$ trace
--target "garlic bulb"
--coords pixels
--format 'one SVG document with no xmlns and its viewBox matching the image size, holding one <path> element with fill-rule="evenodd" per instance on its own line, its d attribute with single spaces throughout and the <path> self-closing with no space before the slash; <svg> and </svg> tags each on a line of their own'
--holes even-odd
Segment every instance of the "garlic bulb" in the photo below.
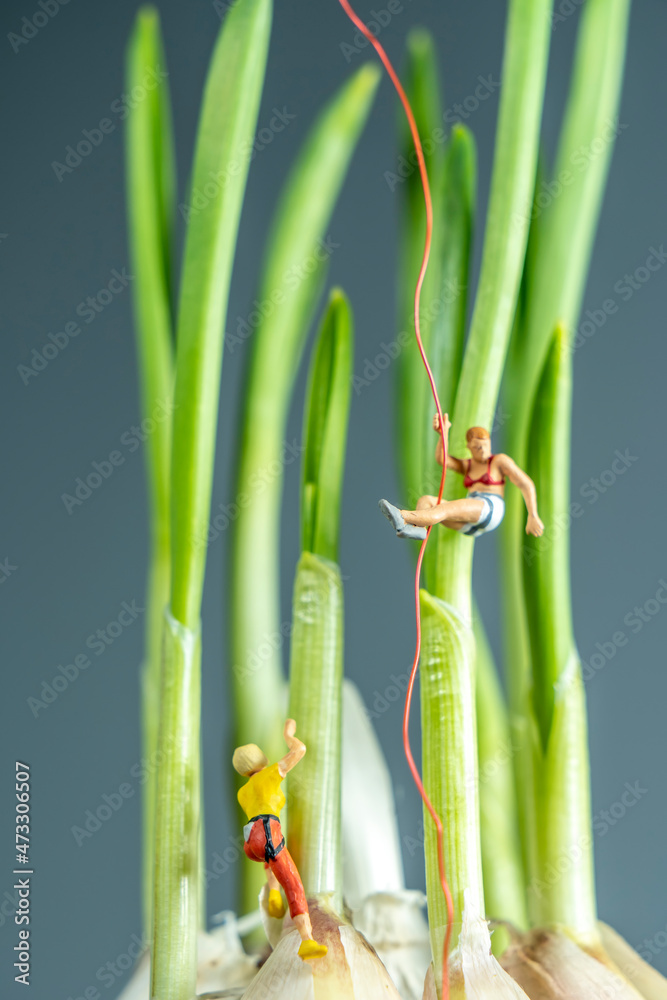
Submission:
<svg viewBox="0 0 667 1000">
<path fill-rule="evenodd" d="M 667 980 L 635 951 L 615 930 L 600 921 L 599 928 L 603 946 L 607 954 L 622 973 L 642 995 L 647 1000 L 667 1000 Z"/>
<path fill-rule="evenodd" d="M 491 939 L 487 922 L 473 907 L 471 894 L 464 892 L 465 906 L 462 921 L 462 928 L 458 945 L 449 960 L 449 975 L 450 997 L 454 1000 L 528 1000 L 523 990 L 507 973 L 491 953 Z M 437 1000 L 435 977 L 432 965 L 427 976 L 422 1000 Z"/>
<path fill-rule="evenodd" d="M 622 1000 L 635 1000 L 642 995 L 631 985 L 599 960 L 583 950 L 564 933 L 555 929 L 539 929 L 522 936 L 508 948 L 501 958 L 503 966 L 521 985 L 532 1000 Z"/>
<path fill-rule="evenodd" d="M 227 990 L 238 986 L 242 989 L 250 983 L 257 970 L 257 960 L 244 952 L 239 932 L 239 923 L 232 913 L 223 913 L 222 917 L 224 922 L 209 933 L 200 932 L 198 939 L 197 993 L 202 994 Z M 140 959 L 130 980 L 117 1000 L 150 1000 L 150 958 L 147 950 Z"/>
<path fill-rule="evenodd" d="M 285 918 L 282 936 L 271 954 L 243 995 L 244 1000 L 333 1000 L 400 1000 L 400 996 L 375 951 L 351 925 L 341 919 L 323 903 L 309 898 L 309 906 L 315 939 L 328 946 L 328 954 L 323 958 L 307 962 L 298 957 L 300 938 L 289 917 Z"/>
<path fill-rule="evenodd" d="M 399 992 L 403 1000 L 421 1000 L 424 978 L 431 960 L 431 949 L 428 927 L 424 911 L 426 898 L 423 893 L 413 890 L 404 890 L 400 892 L 380 892 L 367 896 L 359 907 L 351 913 L 354 926 L 374 948 Z"/>
</svg>

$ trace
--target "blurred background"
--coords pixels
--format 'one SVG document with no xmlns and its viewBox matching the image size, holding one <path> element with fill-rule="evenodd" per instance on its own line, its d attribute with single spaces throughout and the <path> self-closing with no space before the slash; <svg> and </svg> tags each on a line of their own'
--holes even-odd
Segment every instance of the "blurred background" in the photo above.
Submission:
<svg viewBox="0 0 667 1000">
<path fill-rule="evenodd" d="M 127 980 L 127 960 L 141 934 L 139 885 L 141 761 L 138 718 L 138 669 L 142 655 L 146 544 L 145 496 L 124 204 L 122 99 L 124 51 L 137 3 L 69 0 L 26 40 L 14 40 L 40 8 L 35 0 L 4 0 L 0 96 L 5 145 L 0 223 L 2 325 L 2 536 L 0 568 L 3 649 L 0 808 L 0 992 L 10 998 L 21 994 L 13 978 L 13 761 L 32 765 L 32 997 L 77 1000 L 92 986 L 113 999 Z M 587 678 L 599 913 L 666 974 L 667 970 L 665 711 L 667 609 L 667 520 L 661 513 L 665 481 L 664 309 L 667 293 L 664 97 L 665 0 L 645 0 L 633 10 L 618 135 L 584 302 L 598 328 L 576 351 L 572 493 L 585 512 L 572 523 L 575 630 Z M 385 78 L 331 224 L 331 282 L 344 286 L 356 315 L 356 373 L 368 382 L 353 392 L 340 562 L 346 579 L 346 670 L 366 699 L 393 774 L 408 886 L 424 887 L 420 805 L 403 759 L 400 735 L 401 706 L 391 685 L 409 668 L 414 643 L 411 554 L 392 535 L 376 507 L 380 495 L 399 500 L 393 441 L 393 366 L 381 371 L 374 360 L 396 336 L 395 273 L 398 194 L 384 175 L 395 170 L 397 101 Z M 227 325 L 230 333 L 253 309 L 261 252 L 279 187 L 319 107 L 350 72 L 369 57 L 336 2 L 278 1 L 259 126 L 281 111 L 287 123 L 254 158 L 245 199 Z M 426 24 L 438 40 L 448 121 L 464 120 L 477 137 L 479 156 L 479 204 L 474 275 L 478 271 L 498 105 L 505 4 L 476 0 L 463 5 L 426 0 L 403 0 L 380 37 L 399 66 L 409 28 Z M 210 543 L 204 609 L 204 718 L 207 868 L 238 834 L 229 802 L 226 564 L 229 538 L 223 530 Z M 181 203 L 184 199 L 203 81 L 224 4 L 162 0 L 161 10 L 175 120 Z M 545 155 L 553 155 L 571 66 L 580 2 L 557 0 L 543 127 Z M 225 348 L 213 514 L 234 500 L 231 472 L 242 373 L 250 343 Z M 298 544 L 298 459 L 287 465 L 283 528 L 283 620 L 288 621 Z M 475 546 L 475 588 L 496 652 L 500 654 L 495 536 Z M 123 462 L 80 504 L 62 498 L 115 450 Z M 234 907 L 237 864 L 208 884 L 208 915 Z M 67 150 L 106 117 L 114 125 L 87 157 L 63 170 Z M 75 830 L 124 784 L 131 790 L 99 829 L 84 839 Z M 92 661 L 51 703 L 39 705 L 48 684 L 83 653 Z M 31 375 L 36 355 L 73 321 L 82 331 Z M 302 371 L 286 441 L 298 443 L 301 437 Z M 621 804 L 626 782 L 638 790 L 633 806 Z M 619 308 L 599 322 L 603 303 L 611 298 Z M 611 640 L 620 629 L 629 637 L 622 648 Z M 487 81 L 487 97 L 473 98 L 481 81 Z M 116 972 L 95 978 L 109 962 Z M 502 425 L 493 448 L 502 448 Z"/>
</svg>

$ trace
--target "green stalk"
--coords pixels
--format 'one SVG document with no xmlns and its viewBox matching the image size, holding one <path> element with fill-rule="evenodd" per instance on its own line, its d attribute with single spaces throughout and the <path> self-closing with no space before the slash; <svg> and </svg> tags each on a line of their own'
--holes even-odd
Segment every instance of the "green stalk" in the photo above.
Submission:
<svg viewBox="0 0 667 1000">
<path fill-rule="evenodd" d="M 420 324 L 428 359 L 435 376 L 444 412 L 452 407 L 461 370 L 466 320 L 468 277 L 476 195 L 476 149 L 473 135 L 464 126 L 458 125 L 453 128 L 445 153 L 443 168 L 434 194 L 435 212 L 433 246 L 421 301 Z M 430 387 L 424 376 L 424 367 L 415 343 L 411 342 L 401 355 L 399 365 L 413 371 L 413 384 L 399 387 L 406 449 L 412 452 L 412 472 L 404 459 L 405 478 L 412 477 L 407 492 L 408 502 L 412 506 L 423 493 L 437 494 L 440 481 L 439 471 L 433 461 L 436 439 L 432 427 L 432 420 L 435 409 Z M 412 283 L 412 293 L 414 297 L 414 269 L 404 269 Z M 419 262 L 423 249 L 423 236 L 419 251 Z M 429 550 L 432 557 L 435 546 Z"/>
<path fill-rule="evenodd" d="M 474 627 L 476 650 L 476 709 L 479 765 L 479 787 L 482 863 L 484 882 L 485 912 L 489 917 L 509 921 L 516 929 L 525 930 L 528 926 L 525 880 L 520 848 L 516 795 L 514 781 L 513 758 L 516 751 L 510 728 L 506 703 L 483 624 L 477 612 Z M 492 938 L 494 954 L 501 954 L 507 942 L 507 935 L 497 928 Z"/>
<path fill-rule="evenodd" d="M 271 20 L 271 0 L 239 0 L 228 12 L 214 55 L 204 97 L 193 177 L 193 192 L 211 190 L 210 177 L 222 172 L 225 183 L 218 186 L 204 209 L 196 209 L 188 225 L 179 313 L 172 480 L 178 501 L 173 513 L 173 551 L 172 612 L 177 619 L 192 628 L 199 620 L 206 554 L 205 537 L 208 524 L 215 444 L 217 411 L 225 315 L 237 233 L 249 163 L 248 151 L 253 140 L 264 77 Z"/>
<path fill-rule="evenodd" d="M 540 124 L 550 35 L 550 1 L 514 0 L 509 7 L 503 65 L 502 86 L 493 170 L 480 277 L 470 331 L 456 396 L 450 444 L 452 455 L 465 456 L 465 432 L 473 423 L 491 428 L 517 298 L 527 242 L 529 213 L 534 185 Z M 433 584 L 435 593 L 453 604 L 467 621 L 471 618 L 470 578 L 473 547 L 468 539 L 454 532 L 447 531 Z M 445 496 L 452 499 L 461 493 L 460 481 L 449 475 Z"/>
<path fill-rule="evenodd" d="M 247 150 L 251 148 L 265 73 L 271 18 L 271 0 L 240 0 L 229 10 L 214 50 L 205 89 L 197 139 L 193 177 L 193 198 L 206 189 L 208 204 L 191 212 L 188 226 L 179 310 L 171 475 L 172 564 L 170 610 L 165 619 L 159 747 L 163 754 L 157 778 L 156 848 L 151 994 L 157 1000 L 191 1000 L 196 991 L 200 874 L 200 657 L 199 624 L 206 552 L 202 544 L 209 518 L 217 420 L 224 324 L 234 252 L 249 163 Z M 212 192 L 211 176 L 225 178 Z"/>
<path fill-rule="evenodd" d="M 535 274 L 539 264 L 543 240 L 544 219 L 538 200 L 546 182 L 546 176 L 543 152 L 538 159 L 533 195 L 531 203 L 531 218 L 524 264 L 507 356 L 502 387 L 505 400 L 513 403 L 522 391 L 522 362 L 526 353 L 527 317 L 531 302 L 531 295 Z M 512 421 L 515 415 L 509 412 L 508 416 Z"/>
<path fill-rule="evenodd" d="M 527 441 L 533 399 L 556 323 L 562 323 L 571 336 L 577 323 L 613 145 L 613 141 L 604 141 L 608 122 L 616 120 L 622 81 L 630 0 L 588 0 L 581 14 L 572 78 L 554 169 L 554 183 L 560 183 L 560 191 L 535 219 L 540 227 L 539 248 L 532 271 L 520 348 L 513 360 L 507 407 L 513 418 L 508 424 L 508 451 L 525 468 Z M 510 695 L 514 711 L 520 711 L 528 668 L 526 660 L 525 622 L 522 616 L 521 573 L 520 565 L 524 518 L 521 497 L 508 492 L 504 531 L 502 537 Z M 595 155 L 584 155 L 585 167 L 581 168 L 582 152 L 596 149 Z"/>
<path fill-rule="evenodd" d="M 444 410 L 452 410 L 461 367 L 465 332 L 470 256 L 476 196 L 476 150 L 473 136 L 463 125 L 455 125 L 446 146 L 435 45 L 429 33 L 418 28 L 409 35 L 405 88 L 412 106 L 423 147 L 433 202 L 434 224 L 432 246 L 420 303 L 420 322 L 422 337 Z M 415 166 L 403 181 L 399 273 L 399 312 L 402 336 L 407 339 L 397 359 L 397 434 L 400 469 L 407 506 L 413 506 L 421 495 L 438 493 L 440 472 L 433 460 L 436 441 L 432 428 L 434 402 L 414 338 L 414 288 L 424 249 L 425 207 L 420 174 Z M 413 142 L 401 107 L 399 133 L 403 165 L 415 162 Z M 429 581 L 437 564 L 440 535 L 434 534 L 425 558 L 425 579 Z"/>
<path fill-rule="evenodd" d="M 452 408 L 461 371 L 465 333 L 470 261 L 476 197 L 476 148 L 473 135 L 463 126 L 457 125 L 452 130 L 446 153 L 441 203 L 441 223 L 434 235 L 440 247 L 440 284 L 439 299 L 432 306 L 435 317 L 429 332 L 428 357 L 435 376 L 444 413 Z M 437 438 L 431 427 L 435 404 L 419 358 L 421 369 L 420 394 L 414 398 L 421 403 L 420 423 L 425 430 L 422 480 L 410 496 L 410 504 L 415 503 L 419 496 L 425 493 L 437 495 L 440 486 L 441 468 L 433 461 Z M 428 584 L 437 579 L 437 568 L 441 560 L 441 545 L 446 540 L 442 532 L 434 532 L 425 556 L 425 578 Z"/>
<path fill-rule="evenodd" d="M 163 613 L 168 601 L 170 584 L 169 465 L 171 440 L 171 404 L 173 389 L 173 363 L 171 301 L 172 244 L 175 169 L 169 96 L 166 84 L 158 73 L 159 85 L 131 108 L 127 122 L 126 161 L 129 236 L 134 283 L 134 304 L 137 347 L 141 387 L 141 417 L 154 421 L 154 431 L 146 438 L 145 447 L 150 532 L 144 660 L 141 673 L 142 695 L 142 749 L 144 758 L 154 762 L 157 749 Z M 165 67 L 158 15 L 152 8 L 140 9 L 127 50 L 126 75 L 128 93 L 149 73 Z M 150 935 L 151 920 L 154 843 L 155 778 L 152 772 L 143 791 L 142 873 L 144 934 Z"/>
<path fill-rule="evenodd" d="M 470 259 L 476 207 L 477 156 L 474 136 L 464 125 L 458 124 L 453 127 L 446 151 L 442 183 L 441 206 L 441 221 L 437 236 L 441 256 L 440 297 L 433 306 L 435 314 L 429 346 L 429 360 L 438 376 L 438 387 L 443 405 L 447 409 L 453 406 L 462 366 L 466 324 Z M 434 448 L 431 421 L 433 403 L 431 395 L 427 392 L 427 404 L 424 422 L 428 429 L 428 457 L 431 468 Z M 439 485 L 437 476 L 432 482 Z"/>
<path fill-rule="evenodd" d="M 546 523 L 561 526 L 549 537 L 527 539 L 523 551 L 524 592 L 532 665 L 531 704 L 525 709 L 533 725 L 533 797 L 534 825 L 532 831 L 531 875 L 529 899 L 533 924 L 543 926 L 555 923 L 565 926 L 587 946 L 598 942 L 593 868 L 590 787 L 585 699 L 581 668 L 572 630 L 568 518 L 570 489 L 571 361 L 567 331 L 560 325 L 556 330 L 536 395 L 528 446 L 528 460 Z"/>
<path fill-rule="evenodd" d="M 396 366 L 397 390 L 396 429 L 405 496 L 412 496 L 424 479 L 424 458 L 426 443 L 423 408 L 425 404 L 423 366 L 414 342 L 414 289 L 423 254 L 425 230 L 425 203 L 412 137 L 401 105 L 399 109 L 399 146 L 405 177 L 393 174 L 391 181 L 401 192 L 401 218 L 398 302 L 400 330 L 411 337 L 401 351 Z M 436 48 L 431 34 L 421 27 L 408 34 L 404 87 L 412 107 L 423 148 L 426 167 L 431 187 L 436 221 L 442 217 L 441 202 L 444 159 L 444 129 Z M 442 242 L 435 239 L 423 288 L 420 321 L 424 343 L 429 345 L 434 302 L 440 291 L 442 262 L 441 257 Z"/>
<path fill-rule="evenodd" d="M 554 177 L 562 186 L 544 208 L 545 186 L 539 180 L 535 205 L 531 236 L 537 252 L 529 258 L 525 301 L 517 323 L 506 388 L 507 409 L 510 413 L 508 450 L 520 465 L 539 480 L 538 497 L 548 537 L 553 537 L 560 554 L 550 553 L 548 560 L 566 560 L 570 531 L 552 521 L 552 511 L 545 512 L 544 503 L 567 512 L 564 495 L 551 497 L 552 484 L 530 462 L 539 460 L 534 446 L 529 457 L 529 437 L 538 384 L 557 322 L 570 339 L 577 321 L 612 148 L 611 141 L 598 148 L 608 121 L 616 118 L 623 70 L 629 3 L 625 0 L 589 0 L 581 17 L 571 85 L 559 143 Z M 534 624 L 529 644 L 524 582 L 526 552 L 537 560 L 542 558 L 533 541 L 526 544 L 522 500 L 508 491 L 504 529 L 501 536 L 508 672 L 514 738 L 522 745 L 516 761 L 522 833 L 529 878 L 533 887 L 544 881 L 544 869 L 551 863 L 563 864 L 563 853 L 571 849 L 572 836 L 585 838 L 581 861 L 557 885 L 570 894 L 570 902 L 555 889 L 546 901 L 536 890 L 531 901 L 531 918 L 540 923 L 548 912 L 558 913 L 587 936 L 595 910 L 588 829 L 589 821 L 587 758 L 583 690 L 575 675 L 567 689 L 553 690 L 573 646 L 569 590 L 564 585 L 553 592 L 544 591 L 540 613 L 546 615 L 543 625 Z M 560 732 L 574 732 L 569 742 L 579 741 L 582 765 L 569 781 L 569 771 L 576 768 L 575 750 L 564 745 L 560 779 L 564 783 L 562 796 L 552 801 L 545 790 L 547 758 L 540 762 L 539 753 L 547 754 L 551 773 L 549 786 L 555 788 L 559 763 L 556 757 L 556 718 Z M 554 811 L 549 843 L 535 846 L 549 808 Z M 597 151 L 580 169 L 581 149 Z M 565 471 L 561 486 L 568 481 L 567 456 L 561 460 Z M 570 836 L 563 822 L 568 819 Z"/>
<path fill-rule="evenodd" d="M 342 915 L 342 868 L 340 790 L 343 657 L 343 587 L 338 564 L 304 550 L 297 566 L 293 600 L 293 627 L 291 645 L 289 716 L 297 721 L 297 734 L 308 748 L 305 758 L 288 778 L 289 847 L 300 873 L 307 895 L 328 895 L 331 908 Z"/>
<path fill-rule="evenodd" d="M 534 184 L 550 32 L 548 15 L 551 5 L 545 0 L 514 0 L 509 9 L 496 144 L 479 285 L 456 399 L 453 444 L 456 453 L 464 454 L 465 432 L 469 423 L 476 422 L 491 427 L 517 298 L 528 236 L 528 215 Z"/>
<path fill-rule="evenodd" d="M 423 641 L 420 667 L 422 738 L 422 766 L 424 787 L 444 826 L 444 862 L 454 907 L 451 947 L 455 948 L 461 929 L 465 894 L 478 913 L 484 912 L 479 813 L 477 743 L 476 733 L 474 639 L 470 626 L 451 606 L 422 590 L 420 596 Z M 430 936 L 437 984 L 442 980 L 442 948 L 447 925 L 447 912 L 439 875 L 435 824 L 424 808 L 426 879 Z"/>
<path fill-rule="evenodd" d="M 350 304 L 341 289 L 334 289 L 331 293 L 314 352 L 309 381 L 304 419 L 304 453 L 302 479 L 302 548 L 332 561 L 337 561 L 340 526 L 340 507 L 347 438 L 353 358 L 353 328 Z"/>
<path fill-rule="evenodd" d="M 236 496 L 240 511 L 234 527 L 231 582 L 233 681 L 235 744 L 256 741 L 258 732 L 271 760 L 282 754 L 281 727 L 285 692 L 279 644 L 271 640 L 282 635 L 279 610 L 279 558 L 280 514 L 284 465 L 295 460 L 295 446 L 284 441 L 289 405 L 309 326 L 325 278 L 327 253 L 320 248 L 320 261 L 314 255 L 318 242 L 326 239 L 331 215 L 356 144 L 368 114 L 379 79 L 377 68 L 365 65 L 343 86 L 317 119 L 290 174 L 273 222 L 265 259 L 259 299 L 276 303 L 274 309 L 261 318 L 252 336 L 252 355 L 243 401 Z M 257 866 L 244 866 L 239 912 L 255 910 L 263 871 Z"/>
<path fill-rule="evenodd" d="M 562 191 L 554 197 L 545 211 L 545 232 L 529 307 L 528 322 L 532 335 L 526 343 L 525 369 L 529 386 L 535 384 L 542 370 L 556 318 L 571 332 L 578 317 L 614 142 L 614 130 L 608 126 L 618 120 L 618 108 L 624 67 L 630 0 L 588 0 L 582 12 L 572 77 L 554 171 L 555 179 L 562 179 Z M 582 148 L 586 150 L 585 167 L 579 166 Z M 530 403 L 527 399 L 523 413 L 529 412 Z"/>
<path fill-rule="evenodd" d="M 199 855 L 201 810 L 200 737 L 200 667 L 201 649 L 199 632 L 184 626 L 165 609 L 164 617 L 162 675 L 156 803 L 155 863 L 153 889 L 153 916 L 151 962 L 151 996 L 157 1000 L 190 1000 L 195 995 L 197 972 L 197 936 L 200 914 L 200 859 Z"/>
<path fill-rule="evenodd" d="M 528 640 L 522 598 L 521 560 L 515 557 L 514 550 L 509 551 L 508 539 L 513 538 L 519 545 L 524 536 L 524 505 L 522 496 L 513 496 L 512 489 L 505 492 L 506 509 L 520 512 L 516 523 L 505 515 L 500 540 L 503 557 L 503 585 L 501 598 L 504 611 L 514 624 L 513 628 L 504 627 L 504 641 L 507 664 L 509 713 L 513 736 L 518 746 L 515 764 L 521 842 L 524 861 L 524 871 L 528 873 L 526 821 L 525 762 L 522 757 L 522 747 L 526 744 L 526 721 L 523 716 L 524 682 L 529 666 Z M 508 433 L 511 437 L 512 424 L 516 421 L 515 403 L 524 391 L 522 362 L 526 348 L 525 341 L 528 329 L 526 323 L 535 273 L 539 263 L 543 239 L 543 219 L 539 213 L 537 199 L 544 183 L 545 176 L 542 157 L 537 167 L 531 212 L 531 222 L 524 266 L 504 375 L 503 397 L 509 421 Z M 515 456 L 514 449 L 509 445 L 510 455 Z M 515 531 L 518 524 L 520 535 Z"/>
<path fill-rule="evenodd" d="M 571 607 L 569 539 L 563 545 L 561 539 L 567 535 L 563 528 L 567 521 L 570 493 L 571 379 L 571 360 L 565 328 L 559 325 L 553 335 L 551 347 L 535 397 L 528 444 L 528 461 L 540 500 L 541 515 L 546 524 L 560 527 L 541 538 L 526 536 L 522 547 L 524 591 L 532 663 L 532 700 L 543 747 L 548 743 L 558 682 L 574 647 Z"/>
<path fill-rule="evenodd" d="M 333 290 L 319 335 L 311 368 L 304 420 L 304 451 L 302 493 L 303 552 L 297 568 L 293 606 L 289 715 L 297 721 L 297 732 L 308 748 L 305 758 L 289 777 L 288 794 L 290 850 L 294 857 L 308 895 L 326 895 L 333 910 L 342 914 L 341 786 L 342 746 L 343 619 L 343 586 L 337 559 L 340 522 L 340 507 L 348 424 L 353 357 L 352 317 L 349 303 L 340 290 Z"/>
<path fill-rule="evenodd" d="M 529 209 L 533 192 L 550 32 L 548 0 L 512 0 L 508 12 L 499 118 L 480 280 L 453 413 L 452 454 L 465 455 L 465 430 L 472 424 L 491 426 L 515 308 L 527 242 Z M 439 560 L 432 576 L 434 595 L 422 594 L 423 637 L 422 672 L 423 766 L 425 788 L 445 825 L 446 861 L 455 907 L 452 947 L 456 945 L 460 929 L 465 889 L 480 913 L 484 908 L 477 781 L 478 768 L 475 726 L 474 643 L 471 626 L 471 576 L 473 544 L 458 533 L 441 529 Z M 437 983 L 441 976 L 441 945 L 446 926 L 446 915 L 439 881 L 435 835 L 431 818 L 425 810 L 427 888 L 432 946 Z M 449 475 L 446 496 L 460 495 L 460 484 Z"/>
</svg>

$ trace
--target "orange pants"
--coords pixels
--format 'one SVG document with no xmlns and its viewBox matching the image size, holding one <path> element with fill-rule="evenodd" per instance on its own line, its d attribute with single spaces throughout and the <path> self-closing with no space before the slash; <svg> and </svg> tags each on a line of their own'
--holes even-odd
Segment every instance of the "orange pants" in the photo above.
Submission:
<svg viewBox="0 0 667 1000">
<path fill-rule="evenodd" d="M 244 845 L 244 851 L 251 860 L 264 862 L 264 867 L 273 873 L 285 892 L 292 918 L 300 914 L 309 913 L 303 885 L 295 864 L 285 846 L 274 857 L 267 860 L 267 839 L 263 821 L 260 817 L 254 821 Z M 272 817 L 269 822 L 272 843 L 276 849 L 283 839 L 280 822 Z"/>
</svg>

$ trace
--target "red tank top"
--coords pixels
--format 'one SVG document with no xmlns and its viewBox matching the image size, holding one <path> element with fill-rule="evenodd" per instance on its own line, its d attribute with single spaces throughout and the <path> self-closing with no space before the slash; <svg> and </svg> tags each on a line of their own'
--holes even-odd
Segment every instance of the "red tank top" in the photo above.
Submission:
<svg viewBox="0 0 667 1000">
<path fill-rule="evenodd" d="M 467 461 L 467 469 L 463 484 L 466 489 L 478 483 L 486 485 L 500 486 L 504 485 L 505 481 L 504 474 L 500 481 L 492 479 L 490 475 L 490 466 L 492 461 L 495 456 L 492 454 L 488 460 L 486 472 L 479 478 L 473 480 L 470 476 L 469 472 L 471 461 L 469 458 Z"/>
</svg>

